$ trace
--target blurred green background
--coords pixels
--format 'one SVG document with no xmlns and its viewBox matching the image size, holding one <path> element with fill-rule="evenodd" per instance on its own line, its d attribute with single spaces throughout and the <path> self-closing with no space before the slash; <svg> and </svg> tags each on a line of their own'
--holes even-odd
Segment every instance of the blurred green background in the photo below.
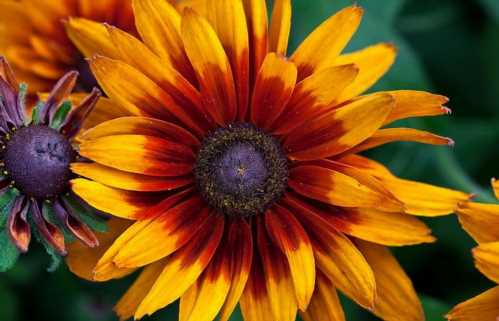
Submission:
<svg viewBox="0 0 499 321">
<path fill-rule="evenodd" d="M 499 79 L 499 0 L 358 0 L 366 11 L 362 26 L 352 42 L 349 51 L 382 41 L 392 42 L 400 49 L 396 64 L 374 89 L 417 89 L 428 90 L 448 96 L 453 116 L 411 121 L 407 125 L 431 130 L 455 139 L 457 145 L 452 149 L 401 143 L 383 147 L 370 155 L 388 165 L 398 175 L 478 193 L 484 199 L 490 198 L 489 179 L 495 175 L 499 176 L 499 103 Z M 103 284 L 94 284 L 76 279 L 63 266 L 54 273 L 45 272 L 51 261 L 41 248 L 33 248 L 29 255 L 22 257 L 15 269 L 0 276 L 0 321 L 38 320 L 79 321 L 94 321 L 117 320 L 110 310 L 114 304 L 134 278 Z M 493 286 L 474 269 L 470 250 L 475 244 L 460 228 L 454 215 L 427 221 L 440 241 L 435 244 L 395 249 L 395 253 L 412 279 L 421 298 L 429 321 L 441 321 L 444 314 L 454 305 Z M 352 3 L 348 0 L 294 0 L 294 11 L 291 47 L 295 47 L 315 26 L 337 10 Z M 378 320 L 345 299 L 345 312 L 349 321 Z M 177 305 L 162 311 L 149 320 L 177 320 Z M 238 312 L 232 321 L 242 320 Z"/>
</svg>

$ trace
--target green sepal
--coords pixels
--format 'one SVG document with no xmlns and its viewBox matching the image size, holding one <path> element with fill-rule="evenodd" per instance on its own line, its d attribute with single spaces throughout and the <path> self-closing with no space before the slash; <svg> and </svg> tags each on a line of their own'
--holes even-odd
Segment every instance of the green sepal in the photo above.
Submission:
<svg viewBox="0 0 499 321">
<path fill-rule="evenodd" d="M 13 188 L 8 188 L 4 193 L 0 195 L 0 229 L 5 227 L 10 211 L 11 208 L 15 199 L 19 194 L 17 190 Z"/>
<path fill-rule="evenodd" d="M 62 104 L 58 109 L 55 114 L 52 120 L 51 119 L 50 127 L 56 130 L 60 130 L 60 128 L 63 123 L 66 119 L 70 111 L 71 111 L 72 105 L 71 101 L 66 101 L 62 103 Z"/>
<path fill-rule="evenodd" d="M 66 205 L 70 206 L 74 214 L 76 214 L 81 221 L 88 226 L 94 231 L 98 232 L 103 233 L 108 231 L 107 220 L 99 216 L 98 211 L 87 205 L 82 204 L 70 194 L 63 197 L 66 203 Z"/>
<path fill-rule="evenodd" d="M 18 98 L 18 102 L 20 110 L 25 110 L 25 105 L 28 87 L 29 86 L 25 83 L 20 83 L 19 86 Z M 28 120 L 26 118 L 27 117 L 22 117 L 26 119 L 25 120 L 25 122 L 30 120 Z"/>
<path fill-rule="evenodd" d="M 74 241 L 75 239 L 74 235 L 70 232 L 62 222 L 56 217 L 55 212 L 51 203 L 43 202 L 42 209 L 42 214 L 46 221 L 53 225 L 57 227 L 62 231 L 64 235 L 65 241 L 70 242 Z"/>
<path fill-rule="evenodd" d="M 45 249 L 51 260 L 50 264 L 47 268 L 47 271 L 51 273 L 56 271 L 59 267 L 61 265 L 62 259 L 62 258 L 45 239 L 41 236 L 39 232 L 36 224 L 31 219 L 32 215 L 30 213 L 29 218 L 32 233 L 37 241 L 44 246 Z"/>
<path fill-rule="evenodd" d="M 6 229 L 1 229 L 0 232 L 0 272 L 4 272 L 12 268 L 16 263 L 19 257 L 20 253 L 16 247 L 11 240 L 8 234 Z"/>
<path fill-rule="evenodd" d="M 36 124 L 40 124 L 40 111 L 43 107 L 45 102 L 39 101 L 35 106 L 32 111 L 32 117 L 31 122 L 36 125 Z"/>
</svg>

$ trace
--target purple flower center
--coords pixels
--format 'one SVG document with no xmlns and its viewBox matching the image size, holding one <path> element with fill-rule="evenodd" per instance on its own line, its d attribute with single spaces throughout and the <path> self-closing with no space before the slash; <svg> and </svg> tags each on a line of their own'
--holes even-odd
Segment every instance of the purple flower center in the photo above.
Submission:
<svg viewBox="0 0 499 321">
<path fill-rule="evenodd" d="M 68 181 L 71 177 L 71 172 L 69 166 L 76 154 L 67 138 L 55 130 L 46 126 L 36 125 L 18 129 L 7 142 L 3 158 L 5 169 L 13 184 L 25 194 L 32 197 L 40 199 L 50 198 L 58 195 L 66 191 L 68 187 Z"/>
</svg>

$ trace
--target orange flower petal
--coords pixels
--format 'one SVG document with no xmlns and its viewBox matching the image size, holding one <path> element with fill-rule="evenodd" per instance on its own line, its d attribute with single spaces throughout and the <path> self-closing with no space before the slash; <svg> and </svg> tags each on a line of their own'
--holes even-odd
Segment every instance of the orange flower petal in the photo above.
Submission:
<svg viewBox="0 0 499 321">
<path fill-rule="evenodd" d="M 12 69 L 4 57 L 0 56 L 0 77 L 4 79 L 11 87 L 17 89 L 18 87 L 18 83 L 16 79 Z"/>
<path fill-rule="evenodd" d="M 459 205 L 457 212 L 459 220 L 464 230 L 479 243 L 494 242 L 499 241 L 499 205 L 491 204 L 482 204 L 470 202 L 464 202 Z"/>
<path fill-rule="evenodd" d="M 499 314 L 499 285 L 479 295 L 456 306 L 446 317 L 449 321 L 488 321 L 496 321 Z"/>
<path fill-rule="evenodd" d="M 266 0 L 243 0 L 249 33 L 250 53 L 250 83 L 253 83 L 267 53 L 268 47 L 268 20 Z"/>
<path fill-rule="evenodd" d="M 143 40 L 152 50 L 171 66 L 178 70 L 182 75 L 191 81 L 195 79 L 193 71 L 185 52 L 181 35 L 181 16 L 173 6 L 166 1 L 146 0 L 133 0 L 133 5 L 137 29 Z"/>
<path fill-rule="evenodd" d="M 330 224 L 312 211 L 308 209 L 300 202 L 289 195 L 282 200 L 288 208 L 293 211 L 310 235 L 313 245 L 317 266 L 335 285 L 340 290 L 359 304 L 366 308 L 372 308 L 374 304 L 375 292 L 376 286 L 373 272 L 365 259 L 360 252 L 350 240 L 331 226 Z"/>
<path fill-rule="evenodd" d="M 229 61 L 222 45 L 216 33 L 208 22 L 191 9 L 188 8 L 184 10 L 182 20 L 182 37 L 185 49 L 191 63 L 196 73 L 201 90 L 204 105 L 206 110 L 218 124 L 223 125 L 231 122 L 235 120 L 237 115 L 237 104 L 236 91 L 231 67 Z"/>
<path fill-rule="evenodd" d="M 297 219 L 285 208 L 276 205 L 275 207 L 265 213 L 265 224 L 270 237 L 276 245 L 285 255 L 288 261 L 289 266 L 299 308 L 303 311 L 305 311 L 311 299 L 315 286 L 315 261 L 312 246 L 307 234 Z"/>
<path fill-rule="evenodd" d="M 338 100 L 341 101 L 345 101 L 355 97 L 363 93 L 378 81 L 389 69 L 395 61 L 397 50 L 392 44 L 383 43 L 371 46 L 355 52 L 341 55 L 334 61 L 335 65 L 354 64 L 359 68 L 359 73 L 354 82 L 345 89 Z"/>
<path fill-rule="evenodd" d="M 150 291 L 139 306 L 134 316 L 137 320 L 138 319 L 151 314 L 173 302 L 183 295 L 187 290 L 198 278 L 211 260 L 221 240 L 224 228 L 224 218 L 215 214 L 217 221 L 206 226 L 196 234 L 192 240 L 184 247 L 168 258 L 164 269 L 153 286 Z"/>
<path fill-rule="evenodd" d="M 450 138 L 436 135 L 432 133 L 411 128 L 387 128 L 385 129 L 380 129 L 377 131 L 369 138 L 351 150 L 349 150 L 349 153 L 357 153 L 393 142 L 416 142 L 426 144 L 454 146 L 454 141 Z"/>
<path fill-rule="evenodd" d="M 473 254 L 475 261 L 476 266 L 483 274 L 496 283 L 499 283 L 499 242 L 494 242 L 488 243 L 481 244 L 477 247 L 473 249 Z"/>
<path fill-rule="evenodd" d="M 111 188 L 101 184 L 85 179 L 79 178 L 71 181 L 72 190 L 79 196 L 92 206 L 99 210 L 121 218 L 130 219 L 135 219 L 142 210 L 153 205 L 158 201 L 157 197 L 142 193 L 136 192 L 132 192 Z"/>
<path fill-rule="evenodd" d="M 308 119 L 316 118 L 334 106 L 340 94 L 355 78 L 358 72 L 356 65 L 349 65 L 339 66 L 326 68 L 315 73 L 299 82 L 295 87 L 292 97 L 284 112 L 276 123 L 276 133 L 281 134 L 287 133 L 298 127 Z"/>
<path fill-rule="evenodd" d="M 290 187 L 298 193 L 307 197 L 321 201 L 329 204 L 346 207 L 358 207 L 375 208 L 391 212 L 395 212 L 403 210 L 402 204 L 392 197 L 386 194 L 370 188 L 354 178 L 337 171 L 324 167 L 312 165 L 302 165 L 291 169 L 288 183 Z"/>
<path fill-rule="evenodd" d="M 304 321 L 346 321 L 345 316 L 336 290 L 334 285 L 320 270 L 317 274 L 317 285 L 311 301 L 306 311 L 301 313 L 301 316 Z"/>
<path fill-rule="evenodd" d="M 345 8 L 337 13 L 324 22 L 311 33 L 301 44 L 292 55 L 291 59 L 297 64 L 298 70 L 298 79 L 302 79 L 323 68 L 332 66 L 340 53 L 345 47 L 359 26 L 363 13 L 363 9 L 355 5 Z"/>
<path fill-rule="evenodd" d="M 190 173 L 194 159 L 194 155 L 192 150 L 186 146 L 152 136 L 138 135 L 119 135 L 102 137 L 89 141 L 84 141 L 80 146 L 80 154 L 85 157 L 109 167 L 133 173 L 155 176 L 172 177 L 179 176 Z"/>
<path fill-rule="evenodd" d="M 357 240 L 356 244 L 365 257 L 375 274 L 377 288 L 375 304 L 373 312 L 383 320 L 392 321 L 406 320 L 417 321 L 425 321 L 425 316 L 421 304 L 409 278 L 405 273 L 393 255 L 385 247 L 364 241 Z"/>
<path fill-rule="evenodd" d="M 247 283 L 251 268 L 251 264 L 253 260 L 253 243 L 251 229 L 248 223 L 244 220 L 235 220 L 229 223 L 227 241 L 231 246 L 231 262 L 232 270 L 231 287 L 223 307 L 220 312 L 220 321 L 228 321 L 232 313 L 239 301 Z"/>
<path fill-rule="evenodd" d="M 257 243 L 264 270 L 264 276 L 268 298 L 272 312 L 273 320 L 280 321 L 295 321 L 298 307 L 298 305 L 295 292 L 293 288 L 293 278 L 287 263 L 286 257 L 282 254 L 282 250 L 275 246 L 270 240 L 265 229 L 263 220 L 258 220 L 257 225 Z"/>
<path fill-rule="evenodd" d="M 296 82 L 297 70 L 293 63 L 287 61 L 286 58 L 279 56 L 274 53 L 268 53 L 257 76 L 251 106 L 251 121 L 261 128 L 268 129 L 284 110 L 291 97 Z"/>
<path fill-rule="evenodd" d="M 249 41 L 248 28 L 243 4 L 241 0 L 220 0 L 207 2 L 207 12 L 208 18 L 211 23 L 223 46 L 230 62 L 233 73 L 236 89 L 238 96 L 238 119 L 241 120 L 245 119 L 248 107 L 249 93 Z"/>
<path fill-rule="evenodd" d="M 278 0 L 274 1 L 272 14 L 270 26 L 269 41 L 269 51 L 277 53 L 277 54 L 286 55 L 291 27 L 291 22 L 292 8 L 290 0 Z"/>
<path fill-rule="evenodd" d="M 81 53 L 86 57 L 89 58 L 96 54 L 103 55 L 110 58 L 119 58 L 119 54 L 114 45 L 110 37 L 104 24 L 93 21 L 83 18 L 70 18 L 66 24 L 66 31 L 68 36 Z"/>
<path fill-rule="evenodd" d="M 499 181 L 494 178 L 491 181 L 492 187 L 495 195 L 498 200 L 499 198 Z"/>
<path fill-rule="evenodd" d="M 363 97 L 344 106 L 338 109 L 333 110 L 318 118 L 305 123 L 287 136 L 284 142 L 284 146 L 289 153 L 289 157 L 293 159 L 304 160 L 310 160 L 330 157 L 348 150 L 354 147 L 368 138 L 377 130 L 379 129 L 393 108 L 394 100 L 390 95 L 384 94 Z"/>
</svg>

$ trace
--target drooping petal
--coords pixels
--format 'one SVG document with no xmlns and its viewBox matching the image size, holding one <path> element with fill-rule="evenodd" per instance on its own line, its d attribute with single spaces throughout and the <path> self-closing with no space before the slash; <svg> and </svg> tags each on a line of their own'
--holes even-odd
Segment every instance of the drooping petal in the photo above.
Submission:
<svg viewBox="0 0 499 321">
<path fill-rule="evenodd" d="M 360 98 L 338 109 L 333 110 L 316 119 L 305 123 L 286 136 L 284 143 L 284 147 L 289 153 L 289 157 L 293 159 L 304 160 L 310 160 L 330 157 L 346 151 L 362 142 L 371 136 L 375 131 L 379 129 L 393 108 L 394 100 L 390 95 L 384 94 L 376 94 Z"/>
<path fill-rule="evenodd" d="M 499 241 L 499 205 L 491 204 L 482 204 L 471 202 L 464 202 L 459 205 L 457 212 L 459 220 L 463 229 L 479 243 L 494 242 Z"/>
<path fill-rule="evenodd" d="M 208 18 L 227 54 L 234 76 L 235 85 L 238 99 L 238 120 L 244 120 L 247 112 L 249 97 L 249 41 L 248 28 L 243 4 L 242 0 L 221 0 L 208 2 L 207 7 Z"/>
<path fill-rule="evenodd" d="M 456 210 L 459 203 L 469 200 L 470 196 L 462 192 L 419 182 L 401 179 L 396 177 L 385 167 L 379 163 L 359 155 L 348 155 L 338 159 L 338 162 L 352 166 L 379 179 L 384 186 L 398 199 L 404 203 L 406 213 L 414 215 L 427 216 L 438 216 L 450 214 Z"/>
<path fill-rule="evenodd" d="M 41 212 L 40 206 L 35 200 L 31 200 L 29 205 L 30 213 L 34 223 L 36 224 L 36 228 L 46 242 L 51 245 L 58 254 L 63 256 L 67 254 L 67 252 L 64 238 L 64 234 L 59 230 L 59 228 L 46 221 Z"/>
<path fill-rule="evenodd" d="M 69 18 L 69 19 L 65 26 L 67 34 L 71 41 L 86 58 L 89 58 L 96 54 L 103 55 L 110 58 L 118 58 L 119 55 L 110 38 L 105 26 L 101 23 L 83 18 Z"/>
<path fill-rule="evenodd" d="M 446 317 L 448 321 L 490 321 L 496 321 L 499 314 L 499 285 L 479 295 L 456 306 Z"/>
<path fill-rule="evenodd" d="M 499 242 L 493 242 L 481 244 L 477 247 L 473 249 L 473 254 L 475 261 L 476 266 L 483 274 L 496 283 L 499 283 Z"/>
<path fill-rule="evenodd" d="M 98 233 L 97 237 L 99 241 L 99 246 L 95 248 L 90 248 L 82 243 L 78 242 L 73 242 L 68 245 L 68 254 L 66 258 L 66 262 L 71 272 L 86 280 L 94 281 L 94 269 L 96 266 L 98 261 L 115 240 L 130 224 L 128 221 L 115 218 L 111 218 L 107 223 L 108 227 L 108 231 L 103 233 Z"/>
<path fill-rule="evenodd" d="M 29 222 L 28 224 L 27 216 L 29 208 L 29 202 L 23 197 L 17 197 L 9 213 L 6 227 L 11 238 L 11 239 L 20 252 L 27 253 L 31 238 L 31 230 Z"/>
<path fill-rule="evenodd" d="M 297 71 L 295 65 L 284 58 L 279 56 L 274 53 L 268 53 L 257 76 L 252 99 L 251 108 L 251 121 L 261 128 L 268 129 L 284 110 L 291 97 L 296 81 Z"/>
<path fill-rule="evenodd" d="M 292 97 L 284 112 L 275 124 L 275 133 L 282 134 L 288 133 L 305 122 L 308 119 L 314 119 L 332 108 L 343 90 L 354 80 L 358 72 L 357 66 L 351 64 L 350 65 L 338 66 L 326 68 L 315 73 L 299 82 L 295 87 Z"/>
<path fill-rule="evenodd" d="M 359 73 L 354 82 L 345 89 L 338 100 L 341 101 L 346 101 L 363 93 L 378 81 L 389 69 L 395 61 L 397 50 L 392 44 L 382 43 L 350 53 L 341 55 L 334 61 L 335 65 L 354 64 L 359 68 Z"/>
<path fill-rule="evenodd" d="M 249 33 L 250 55 L 250 83 L 253 83 L 267 53 L 268 47 L 268 19 L 266 1 L 264 0 L 243 0 Z"/>
<path fill-rule="evenodd" d="M 117 135 L 115 136 L 107 136 L 88 141 L 84 141 L 80 146 L 79 152 L 83 156 L 106 166 L 133 173 L 154 176 L 173 177 L 188 174 L 191 170 L 193 165 L 194 157 L 193 151 L 188 147 L 165 139 L 158 138 L 153 136 L 137 135 Z"/>
<path fill-rule="evenodd" d="M 220 312 L 220 321 L 228 321 L 231 315 L 239 301 L 246 286 L 251 269 L 251 265 L 253 260 L 253 243 L 251 229 L 248 223 L 244 220 L 235 220 L 229 223 L 227 241 L 231 246 L 231 251 L 230 255 L 232 275 L 231 278 L 231 287 L 223 307 Z"/>
<path fill-rule="evenodd" d="M 121 171 L 116 169 L 95 163 L 73 163 L 71 166 L 71 170 L 75 173 L 81 176 L 111 187 L 131 191 L 149 192 L 160 191 L 166 191 L 182 187 L 192 183 L 194 178 L 190 177 L 169 177 L 149 176 Z"/>
<path fill-rule="evenodd" d="M 212 224 L 216 224 L 218 221 L 210 212 L 209 208 L 203 208 L 203 203 L 198 197 L 193 197 L 161 214 L 132 238 L 119 250 L 113 259 L 113 263 L 120 267 L 140 267 L 161 259 L 171 254 L 183 246 L 193 238 L 199 230 Z"/>
<path fill-rule="evenodd" d="M 376 284 L 373 272 L 366 260 L 360 252 L 350 240 L 332 227 L 327 221 L 323 219 L 294 198 L 289 196 L 283 198 L 284 204 L 291 210 L 292 210 L 308 232 L 312 242 L 317 266 L 333 283 L 336 287 L 363 307 L 372 308 L 374 304 Z"/>
<path fill-rule="evenodd" d="M 320 270 L 317 274 L 317 285 L 311 301 L 306 311 L 300 313 L 303 320 L 306 321 L 346 321 L 345 316 L 335 286 Z"/>
<path fill-rule="evenodd" d="M 62 199 L 62 204 L 60 200 L 55 200 L 53 204 L 54 211 L 59 219 L 59 221 L 63 223 L 65 228 L 73 234 L 76 238 L 82 242 L 87 246 L 91 248 L 95 248 L 100 244 L 98 239 L 90 227 L 83 223 L 73 208 L 66 199 Z"/>
<path fill-rule="evenodd" d="M 334 170 L 320 166 L 312 165 L 301 165 L 291 169 L 288 184 L 291 188 L 301 195 L 330 204 L 345 207 L 354 207 L 375 208 L 391 212 L 395 212 L 403 210 L 403 205 L 398 201 L 389 195 L 382 193 L 363 184 L 355 178 Z"/>
<path fill-rule="evenodd" d="M 395 100 L 395 105 L 391 113 L 385 121 L 385 125 L 389 124 L 397 120 L 415 117 L 444 115 L 445 114 L 450 114 L 451 110 L 444 106 L 449 100 L 447 97 L 420 91 L 408 90 L 400 90 L 398 91 L 388 91 L 386 93 L 391 95 Z"/>
<path fill-rule="evenodd" d="M 291 59 L 297 64 L 298 70 L 298 79 L 302 79 L 323 68 L 333 66 L 336 59 L 340 53 L 345 47 L 359 26 L 363 13 L 363 9 L 355 5 L 346 8 L 338 12 L 320 25 L 305 39 L 292 55 Z"/>
<path fill-rule="evenodd" d="M 293 278 L 286 258 L 280 249 L 275 245 L 271 241 L 265 229 L 263 220 L 257 220 L 257 242 L 259 253 L 263 266 L 265 283 L 271 310 L 275 321 L 295 321 L 298 308 L 297 298 L 293 287 Z"/>
<path fill-rule="evenodd" d="M 160 309 L 177 300 L 197 279 L 205 269 L 215 253 L 223 234 L 224 226 L 224 218 L 216 215 L 218 221 L 200 230 L 188 244 L 180 250 L 167 259 L 165 267 L 147 295 L 139 306 L 134 316 L 137 319 L 141 318 L 146 315 L 150 315 Z"/>
<path fill-rule="evenodd" d="M 181 17 L 175 8 L 166 1 L 144 0 L 133 0 L 133 5 L 137 29 L 141 37 L 148 46 L 150 48 L 165 61 L 170 65 L 176 69 L 185 77 L 191 81 L 195 79 L 193 71 L 185 52 L 181 35 Z"/>
<path fill-rule="evenodd" d="M 131 192 L 108 187 L 99 183 L 84 179 L 79 178 L 71 181 L 72 191 L 98 210 L 108 213 L 121 218 L 130 219 L 136 219 L 143 210 L 152 206 L 159 201 L 158 196 L 145 194 L 147 193 Z"/>
<path fill-rule="evenodd" d="M 188 8 L 184 10 L 182 18 L 182 38 L 187 55 L 196 73 L 197 78 L 200 85 L 203 102 L 206 110 L 219 125 L 224 125 L 236 119 L 237 113 L 237 101 L 236 90 L 231 66 L 223 47 L 216 33 L 208 22 L 191 9 Z"/>
<path fill-rule="evenodd" d="M 369 138 L 349 151 L 349 153 L 357 153 L 393 142 L 416 142 L 425 144 L 454 146 L 454 141 L 450 138 L 441 136 L 428 132 L 411 128 L 388 128 L 384 129 L 380 129 L 377 131 Z"/>
<path fill-rule="evenodd" d="M 79 72 L 73 71 L 66 74 L 58 81 L 49 95 L 43 106 L 39 112 L 39 118 L 43 124 L 49 124 L 52 120 L 58 107 L 62 104 L 63 100 L 67 98 L 70 94 L 75 86 L 78 75 Z"/>
<path fill-rule="evenodd" d="M 147 266 L 144 269 L 132 285 L 118 302 L 113 309 L 116 313 L 121 321 L 123 321 L 132 318 L 141 302 L 146 296 L 164 268 L 165 264 L 165 260 L 161 260 Z"/>
<path fill-rule="evenodd" d="M 273 9 L 269 31 L 269 51 L 274 52 L 281 55 L 286 55 L 291 27 L 291 22 L 292 8 L 290 0 L 276 0 L 273 5 Z"/>
<path fill-rule="evenodd" d="M 285 208 L 275 204 L 275 207 L 265 213 L 265 223 L 269 236 L 280 250 L 284 253 L 288 261 L 289 266 L 299 308 L 303 311 L 305 311 L 311 299 L 315 286 L 315 261 L 311 242 L 305 231 L 298 220 L 294 217 L 292 213 Z"/>
<path fill-rule="evenodd" d="M 356 240 L 356 244 L 368 262 L 374 272 L 377 286 L 375 304 L 373 312 L 382 319 L 388 321 L 398 321 L 402 320 L 413 321 L 425 321 L 425 316 L 420 301 L 414 289 L 411 281 L 390 251 L 385 247 L 364 241 Z"/>
<path fill-rule="evenodd" d="M 91 93 L 86 97 L 71 111 L 69 115 L 64 122 L 60 125 L 61 132 L 68 137 L 72 137 L 78 134 L 88 116 L 98 103 L 101 93 L 99 89 L 93 88 Z"/>
</svg>

